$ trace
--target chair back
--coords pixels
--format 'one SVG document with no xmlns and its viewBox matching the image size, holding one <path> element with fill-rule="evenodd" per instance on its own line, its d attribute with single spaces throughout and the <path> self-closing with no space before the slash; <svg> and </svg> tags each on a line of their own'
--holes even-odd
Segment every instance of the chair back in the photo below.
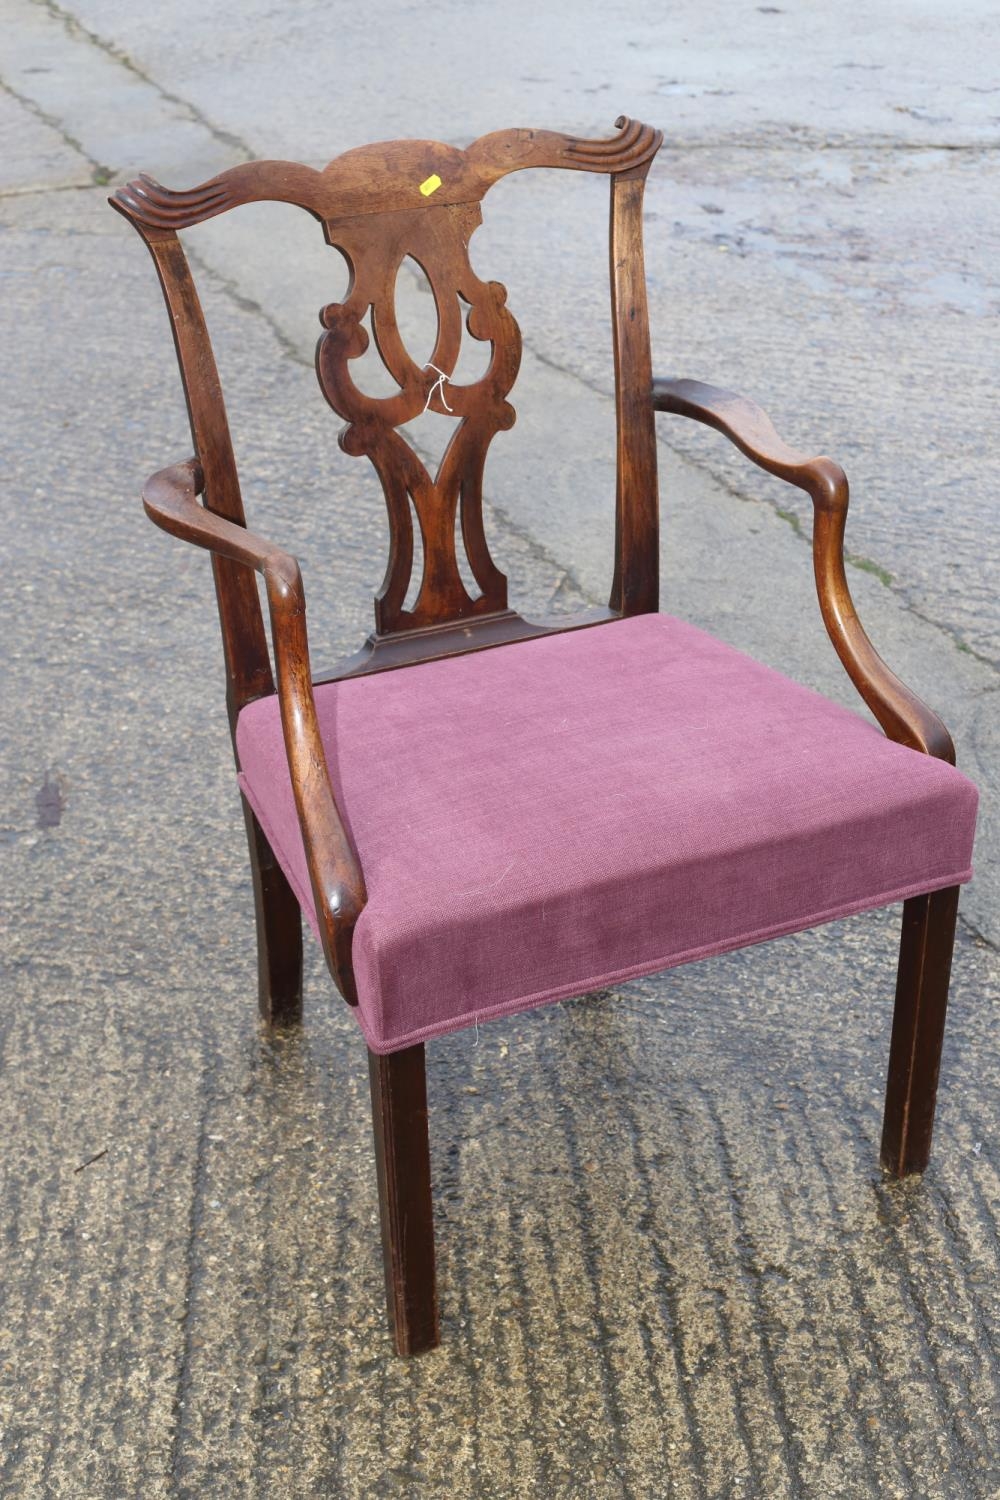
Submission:
<svg viewBox="0 0 1000 1500">
<path fill-rule="evenodd" d="M 431 141 L 396 141 L 350 150 L 321 170 L 293 163 L 258 161 L 240 164 L 190 192 L 166 189 L 145 175 L 117 191 L 111 201 L 141 233 L 156 262 L 172 322 L 198 459 L 205 475 L 205 505 L 227 518 L 246 524 L 221 389 L 199 301 L 177 232 L 249 202 L 272 200 L 297 204 L 321 222 L 326 240 L 346 257 L 350 275 L 346 298 L 323 309 L 315 363 L 323 395 L 345 423 L 339 438 L 344 451 L 370 459 L 381 481 L 388 513 L 390 542 L 386 574 L 375 600 L 375 645 L 413 633 L 460 625 L 466 649 L 562 626 L 528 627 L 508 607 L 507 580 L 490 555 L 483 523 L 483 472 L 491 440 L 516 420 L 509 398 L 520 365 L 521 337 L 500 282 L 479 280 L 469 262 L 469 242 L 481 220 L 482 197 L 495 182 L 513 171 L 541 166 L 607 174 L 611 185 L 611 279 L 617 418 L 616 554 L 609 616 L 640 613 L 658 608 L 658 509 L 647 304 L 642 249 L 642 199 L 645 177 L 662 140 L 660 132 L 622 117 L 612 138 L 595 142 L 547 131 L 507 130 L 484 136 L 464 150 Z M 253 579 L 240 565 L 216 559 L 215 566 L 227 659 L 238 699 L 245 701 L 267 658 Z M 438 327 L 431 358 L 421 365 L 404 345 L 396 315 L 396 279 L 407 256 L 423 270 L 434 296 Z M 427 410 L 458 419 L 433 477 L 401 429 Z M 369 348 L 368 318 L 378 354 L 398 389 L 387 397 L 367 394 L 354 382 L 351 366 Z M 463 316 L 468 336 L 491 345 L 488 366 L 473 383 L 452 383 L 463 340 Z M 405 653 L 408 661 L 440 653 L 438 645 L 413 639 Z M 422 573 L 414 596 L 415 523 L 420 530 Z M 463 547 L 474 588 L 463 582 L 458 547 Z"/>
</svg>

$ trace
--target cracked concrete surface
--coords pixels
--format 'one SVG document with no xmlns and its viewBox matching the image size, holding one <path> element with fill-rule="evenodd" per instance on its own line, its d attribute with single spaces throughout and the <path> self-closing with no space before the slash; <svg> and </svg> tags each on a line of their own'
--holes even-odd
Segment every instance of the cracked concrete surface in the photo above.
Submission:
<svg viewBox="0 0 1000 1500">
<path fill-rule="evenodd" d="M 998 827 L 995 399 L 997 278 L 995 21 L 987 4 L 885 11 L 684 4 L 647 18 L 620 7 L 402 7 L 347 17 L 316 5 L 127 7 L 119 0 L 3 1 L 0 132 L 4 347 L 5 718 L 0 810 L 4 910 L 0 1202 L 7 1255 L 0 1301 L 0 1493 L 16 1496 L 222 1496 L 913 1497 L 990 1497 L 1000 1492 L 998 1402 Z M 669 138 L 648 186 L 647 255 L 658 369 L 726 383 L 762 398 L 791 440 L 841 457 L 854 482 L 852 587 L 869 630 L 891 664 L 942 712 L 985 796 L 975 882 L 964 894 L 935 1158 L 922 1182 L 883 1181 L 875 1160 L 898 913 L 876 914 L 447 1039 L 428 1054 L 445 1346 L 414 1365 L 392 1359 L 385 1336 L 362 1043 L 310 950 L 303 1032 L 266 1041 L 254 1021 L 250 898 L 229 757 L 207 562 L 145 523 L 135 498 L 144 476 L 190 448 L 165 318 L 143 248 L 107 208 L 102 183 L 145 170 L 182 187 L 253 154 L 322 161 L 366 139 L 423 133 L 459 143 L 512 122 L 604 133 L 620 109 L 663 125 Z M 494 445 L 487 518 L 491 543 L 524 607 L 571 606 L 607 593 L 613 474 L 603 183 L 541 172 L 498 184 L 473 248 L 478 269 L 504 280 L 527 342 L 514 430 Z M 215 336 L 253 523 L 303 558 L 318 665 L 358 643 L 384 563 L 381 498 L 361 465 L 341 454 L 310 367 L 318 307 L 337 296 L 344 272 L 308 219 L 281 207 L 248 209 L 188 236 Z M 719 440 L 661 418 L 665 605 L 848 704 L 854 702 L 817 618 L 799 500 L 725 452 Z M 428 299 L 413 275 L 401 287 L 402 317 L 414 345 L 427 336 Z M 428 419 L 419 440 L 433 454 L 442 436 Z"/>
</svg>

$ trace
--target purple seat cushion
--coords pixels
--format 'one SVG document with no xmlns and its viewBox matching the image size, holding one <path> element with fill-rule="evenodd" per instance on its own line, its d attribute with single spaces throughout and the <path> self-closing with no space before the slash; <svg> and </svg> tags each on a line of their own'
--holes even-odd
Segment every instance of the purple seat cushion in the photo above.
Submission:
<svg viewBox="0 0 1000 1500">
<path fill-rule="evenodd" d="M 864 720 L 671 616 L 644 616 L 316 688 L 316 702 L 332 783 L 363 868 L 369 899 L 356 927 L 353 951 L 361 1028 L 371 1049 L 387 1053 L 443 1032 L 969 880 L 977 789 L 953 767 L 889 741 Z M 242 787 L 313 926 L 313 901 L 284 751 L 277 699 L 270 696 L 244 708 L 236 728 Z"/>
</svg>

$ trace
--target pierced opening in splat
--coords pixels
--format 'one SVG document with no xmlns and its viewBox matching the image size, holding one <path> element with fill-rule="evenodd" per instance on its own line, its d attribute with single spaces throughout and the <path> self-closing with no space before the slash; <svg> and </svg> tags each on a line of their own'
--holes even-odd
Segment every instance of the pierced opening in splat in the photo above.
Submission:
<svg viewBox="0 0 1000 1500">
<path fill-rule="evenodd" d="M 396 323 L 402 345 L 409 357 L 421 372 L 434 361 L 439 331 L 439 315 L 432 286 L 420 265 L 408 255 L 400 264 L 394 288 Z M 433 479 L 457 424 L 457 418 L 431 409 L 426 409 L 399 430 L 421 459 Z M 439 387 L 442 399 L 439 404 L 449 408 L 453 404 L 448 398 L 448 378 Z M 437 379 L 438 371 L 426 370 L 429 379 Z M 441 372 L 447 377 L 453 372 L 442 368 Z"/>
<path fill-rule="evenodd" d="M 404 610 L 411 611 L 416 604 L 423 578 L 425 562 L 423 542 L 419 519 L 412 498 L 408 496 L 407 499 L 413 531 L 413 560 L 410 580 L 403 604 Z"/>
<path fill-rule="evenodd" d="M 380 357 L 373 335 L 371 313 L 370 308 L 360 321 L 360 325 L 368 336 L 368 345 L 364 353 L 350 360 L 350 377 L 357 388 L 363 395 L 376 399 L 387 399 L 395 396 L 400 392 L 400 387 Z"/>
<path fill-rule="evenodd" d="M 458 299 L 462 309 L 463 334 L 457 361 L 451 375 L 453 382 L 460 385 L 471 385 L 476 383 L 487 373 L 492 355 L 492 347 L 489 341 L 475 338 L 469 331 L 467 325 L 468 314 L 471 310 L 471 305 L 459 292 Z"/>
<path fill-rule="evenodd" d="M 433 359 L 438 336 L 439 318 L 433 289 L 424 271 L 412 257 L 406 256 L 399 265 L 394 290 L 396 323 L 403 347 L 415 364 L 420 368 Z"/>
<path fill-rule="evenodd" d="M 396 319 L 403 345 L 416 364 L 434 380 L 444 377 L 432 395 L 433 403 L 400 429 L 422 459 L 432 477 L 436 473 L 459 418 L 434 407 L 453 407 L 455 386 L 473 386 L 486 374 L 492 355 L 490 341 L 474 339 L 465 324 L 471 305 L 459 293 L 455 293 L 461 311 L 462 333 L 458 356 L 449 369 L 432 365 L 438 339 L 439 317 L 432 287 L 421 267 L 412 257 L 405 257 L 400 266 L 396 283 Z M 479 590 L 472 588 L 473 598 Z M 426 358 L 418 357 L 426 350 Z"/>
<path fill-rule="evenodd" d="M 476 580 L 472 571 L 462 533 L 461 510 L 461 503 L 460 498 L 456 508 L 454 523 L 455 527 L 455 550 L 458 569 L 462 583 L 471 599 L 476 600 L 480 597 L 482 592 Z"/>
</svg>

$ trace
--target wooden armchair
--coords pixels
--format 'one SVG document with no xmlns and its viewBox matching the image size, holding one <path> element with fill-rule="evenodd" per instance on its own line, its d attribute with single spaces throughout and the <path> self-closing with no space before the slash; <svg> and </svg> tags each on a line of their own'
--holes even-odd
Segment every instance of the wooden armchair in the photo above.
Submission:
<svg viewBox="0 0 1000 1500">
<path fill-rule="evenodd" d="M 503 130 L 460 150 L 434 142 L 401 141 L 352 150 L 319 171 L 282 161 L 241 164 L 191 192 L 169 191 L 143 175 L 110 200 L 141 234 L 155 261 L 168 307 L 191 421 L 196 456 L 151 478 L 142 499 L 156 525 L 211 552 L 223 636 L 230 717 L 248 832 L 257 921 L 260 1010 L 268 1024 L 297 1021 L 301 1010 L 301 908 L 320 940 L 335 984 L 356 1015 L 368 1048 L 389 1315 L 399 1353 L 416 1353 L 438 1342 L 424 1053 L 428 1038 L 501 1015 L 901 900 L 905 903 L 882 1150 L 883 1164 L 898 1176 L 923 1170 L 929 1152 L 959 885 L 969 879 L 977 792 L 955 768 L 947 729 L 885 666 L 866 637 L 847 590 L 842 547 L 849 489 L 839 466 L 789 449 L 753 404 L 708 385 L 652 378 L 642 248 L 643 184 L 662 137 L 650 127 L 622 118 L 610 140 L 589 141 L 545 131 Z M 467 253 L 487 189 L 505 174 L 533 166 L 607 174 L 617 422 L 615 573 L 609 606 L 583 619 L 528 622 L 508 607 L 506 580 L 486 547 L 481 478 L 490 440 L 515 420 L 507 399 L 518 371 L 521 339 L 501 285 L 475 277 Z M 247 529 L 216 365 L 177 231 L 244 203 L 271 198 L 311 212 L 351 268 L 347 299 L 324 309 L 316 365 L 324 397 L 344 421 L 342 449 L 371 459 L 384 488 L 392 543 L 372 634 L 359 652 L 322 676 L 311 670 L 302 579 L 295 559 Z M 714 425 L 760 467 L 807 491 L 815 505 L 814 564 L 820 607 L 834 649 L 883 731 L 659 610 L 655 412 L 662 411 Z M 425 270 L 436 300 L 438 330 L 431 363 L 420 369 L 403 346 L 393 309 L 397 268 L 408 254 Z M 426 408 L 457 417 L 453 436 L 433 479 L 399 430 Z M 350 366 L 369 344 L 362 321 L 370 309 L 378 352 L 399 388 L 390 398 L 362 394 Z M 472 384 L 451 383 L 463 336 L 461 303 L 469 335 L 491 345 L 488 370 Z M 276 660 L 271 666 L 252 568 L 265 578 Z M 424 566 L 415 603 L 405 604 L 414 559 L 413 507 L 420 530 Z M 477 588 L 466 589 L 456 557 L 459 533 Z"/>
</svg>

